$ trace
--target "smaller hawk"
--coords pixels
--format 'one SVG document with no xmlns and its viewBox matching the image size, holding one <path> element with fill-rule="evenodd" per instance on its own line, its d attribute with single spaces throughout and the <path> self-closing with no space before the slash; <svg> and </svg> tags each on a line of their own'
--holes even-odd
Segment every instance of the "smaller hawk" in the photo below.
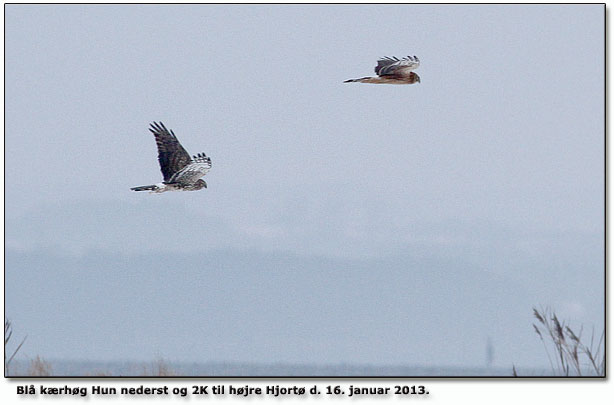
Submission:
<svg viewBox="0 0 614 405">
<path fill-rule="evenodd" d="M 154 135 L 156 141 L 158 152 L 158 159 L 163 177 L 163 182 L 152 185 L 134 187 L 130 190 L 137 191 L 149 191 L 152 193 L 159 193 L 169 191 L 195 191 L 207 187 L 206 182 L 200 178 L 207 174 L 212 166 L 210 158 L 205 155 L 205 153 L 200 153 L 191 157 L 179 142 L 173 131 L 169 131 L 162 122 L 158 123 L 154 122 L 149 129 Z"/>
<path fill-rule="evenodd" d="M 417 56 L 408 56 L 399 60 L 397 57 L 385 57 L 378 60 L 378 64 L 375 68 L 375 73 L 379 76 L 375 77 L 365 77 L 357 79 L 351 79 L 344 81 L 344 83 L 355 82 L 381 84 L 413 84 L 417 82 L 420 83 L 420 77 L 412 71 L 419 67 L 420 62 Z"/>
</svg>

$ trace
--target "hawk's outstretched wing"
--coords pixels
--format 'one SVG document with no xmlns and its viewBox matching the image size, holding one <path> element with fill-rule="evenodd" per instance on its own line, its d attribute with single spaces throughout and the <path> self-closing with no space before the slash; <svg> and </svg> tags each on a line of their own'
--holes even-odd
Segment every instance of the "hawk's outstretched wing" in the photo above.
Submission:
<svg viewBox="0 0 614 405">
<path fill-rule="evenodd" d="M 165 182 L 170 181 L 173 176 L 191 163 L 192 161 L 188 153 L 179 142 L 172 130 L 169 132 L 162 122 L 158 123 L 154 122 L 149 130 L 154 134 L 158 150 L 158 158 L 162 174 Z"/>
<path fill-rule="evenodd" d="M 419 67 L 420 62 L 417 56 L 408 56 L 399 60 L 397 57 L 385 57 L 378 60 L 378 64 L 375 68 L 375 73 L 379 76 L 385 76 L 408 77 L 411 71 Z"/>
<path fill-rule="evenodd" d="M 173 175 L 170 180 L 169 183 L 193 184 L 201 177 L 208 173 L 212 166 L 211 159 L 203 153 L 193 156 L 193 157 L 188 165 L 187 165 L 181 170 Z"/>
</svg>

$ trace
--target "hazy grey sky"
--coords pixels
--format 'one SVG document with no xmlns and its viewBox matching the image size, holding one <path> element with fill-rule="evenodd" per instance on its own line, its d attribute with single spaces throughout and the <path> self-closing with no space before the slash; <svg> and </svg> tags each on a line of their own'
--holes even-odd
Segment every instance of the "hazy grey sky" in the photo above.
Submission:
<svg viewBox="0 0 614 405">
<path fill-rule="evenodd" d="M 150 358 L 158 354 L 171 359 L 328 362 L 390 362 L 483 365 L 485 340 L 490 336 L 496 346 L 496 364 L 548 364 L 531 326 L 531 306 L 551 305 L 572 320 L 601 328 L 603 311 L 604 145 L 604 7 L 600 5 L 269 5 L 130 5 L 7 5 L 6 10 L 5 165 L 7 315 L 29 335 L 29 354 L 61 358 Z M 161 181 L 154 140 L 146 128 L 153 120 L 165 122 L 190 153 L 206 152 L 214 161 L 206 190 L 190 193 L 136 194 L 129 187 Z M 371 75 L 378 56 L 420 56 L 420 85 L 386 86 L 341 83 L 346 79 Z M 149 264 L 136 259 L 148 254 L 169 255 L 196 266 L 189 271 L 168 266 L 147 272 Z M 162 312 L 185 334 L 162 338 L 164 324 L 139 323 Z M 92 288 L 107 277 L 131 277 L 133 288 Z M 476 303 L 476 292 L 494 285 L 510 285 L 507 300 L 487 293 Z M 178 314 L 203 311 L 217 335 Z M 276 323 L 279 317 L 324 325 L 318 331 Z M 420 314 L 422 333 L 392 314 Z M 423 298 L 419 303 L 396 297 L 395 280 L 406 282 L 401 290 Z M 450 344 L 447 326 L 454 324 L 469 338 Z M 208 343 L 200 352 L 182 352 L 185 340 Z M 278 292 L 295 278 L 303 283 L 292 286 L 297 302 Z M 338 313 L 309 301 L 311 296 L 333 303 Z M 153 293 L 148 286 L 177 286 L 176 290 Z M 336 320 L 353 314 L 357 317 L 342 329 Z M 472 308 L 472 315 L 453 313 L 452 308 Z M 39 296 L 24 293 L 23 288 L 41 289 Z M 280 275 L 285 262 L 296 273 Z M 143 342 L 138 347 L 126 349 L 127 340 Z M 63 288 L 84 292 L 67 296 Z M 379 291 L 377 280 L 391 288 Z M 88 268 L 88 257 L 100 267 Z M 456 276 L 461 281 L 443 289 Z M 302 260 L 311 265 L 291 267 Z"/>
</svg>

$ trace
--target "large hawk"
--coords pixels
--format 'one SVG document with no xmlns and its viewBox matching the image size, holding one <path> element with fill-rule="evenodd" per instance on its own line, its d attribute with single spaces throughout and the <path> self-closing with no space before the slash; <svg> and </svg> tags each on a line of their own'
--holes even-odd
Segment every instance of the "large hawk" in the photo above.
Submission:
<svg viewBox="0 0 614 405">
<path fill-rule="evenodd" d="M 200 153 L 191 157 L 179 142 L 173 131 L 169 131 L 162 122 L 158 123 L 154 122 L 149 129 L 155 136 L 158 152 L 158 158 L 163 177 L 163 182 L 152 185 L 135 187 L 130 189 L 134 191 L 149 191 L 153 193 L 159 193 L 167 191 L 193 191 L 208 187 L 206 182 L 200 178 L 210 171 L 212 166 L 211 159 L 203 153 Z"/>
<path fill-rule="evenodd" d="M 344 83 L 353 82 L 384 84 L 413 84 L 420 81 L 420 77 L 412 71 L 419 67 L 420 62 L 417 56 L 408 56 L 401 59 L 394 57 L 385 57 L 378 60 L 378 64 L 375 68 L 375 73 L 379 76 L 375 77 L 365 77 L 357 79 L 351 79 L 344 81 Z"/>
</svg>

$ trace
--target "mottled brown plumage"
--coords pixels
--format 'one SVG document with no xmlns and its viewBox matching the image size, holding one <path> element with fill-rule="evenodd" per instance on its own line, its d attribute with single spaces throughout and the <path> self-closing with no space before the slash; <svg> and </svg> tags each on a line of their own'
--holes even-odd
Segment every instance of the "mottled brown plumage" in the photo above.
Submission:
<svg viewBox="0 0 614 405">
<path fill-rule="evenodd" d="M 413 84 L 420 81 L 420 77 L 411 71 L 419 67 L 420 63 L 419 59 L 415 56 L 408 56 L 401 59 L 394 57 L 385 57 L 378 60 L 378 63 L 374 70 L 378 77 L 365 77 L 357 79 L 351 79 L 344 81 L 344 83 L 353 82 L 383 84 Z"/>
</svg>

